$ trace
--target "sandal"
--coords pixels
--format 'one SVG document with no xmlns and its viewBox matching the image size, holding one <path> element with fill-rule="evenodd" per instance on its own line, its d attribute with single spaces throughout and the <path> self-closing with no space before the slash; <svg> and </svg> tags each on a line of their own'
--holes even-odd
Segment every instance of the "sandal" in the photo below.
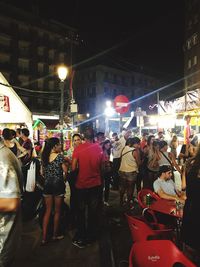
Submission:
<svg viewBox="0 0 200 267">
<path fill-rule="evenodd" d="M 46 240 L 42 240 L 41 242 L 41 246 L 45 246 L 48 242 Z"/>
<path fill-rule="evenodd" d="M 64 235 L 60 235 L 58 236 L 53 236 L 52 240 L 54 241 L 61 240 L 64 238 Z"/>
</svg>

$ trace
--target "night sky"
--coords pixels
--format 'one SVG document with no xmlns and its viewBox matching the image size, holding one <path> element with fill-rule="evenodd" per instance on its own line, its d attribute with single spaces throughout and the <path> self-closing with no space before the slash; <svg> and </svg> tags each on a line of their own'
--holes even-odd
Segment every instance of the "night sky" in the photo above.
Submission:
<svg viewBox="0 0 200 267">
<path fill-rule="evenodd" d="M 25 8 L 30 8 L 32 2 L 39 6 L 41 17 L 55 19 L 70 26 L 77 28 L 80 34 L 80 39 L 83 40 L 82 46 L 85 50 L 82 58 L 94 55 L 112 47 L 116 47 L 108 55 L 114 60 L 122 62 L 128 62 L 134 66 L 152 71 L 157 75 L 170 80 L 183 76 L 183 51 L 184 29 L 184 0 L 127 0 L 121 1 L 113 0 L 89 1 L 91 0 L 51 1 L 42 0 L 28 1 L 17 1 L 7 0 L 6 2 L 14 3 L 18 7 Z"/>
</svg>

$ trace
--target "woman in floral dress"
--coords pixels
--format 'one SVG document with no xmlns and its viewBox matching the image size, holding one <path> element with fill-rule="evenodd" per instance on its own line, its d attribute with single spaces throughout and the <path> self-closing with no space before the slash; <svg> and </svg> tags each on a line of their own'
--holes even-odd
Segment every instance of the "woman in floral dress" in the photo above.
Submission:
<svg viewBox="0 0 200 267">
<path fill-rule="evenodd" d="M 53 235 L 53 240 L 58 240 L 63 238 L 65 236 L 59 236 L 59 226 L 61 210 L 61 207 L 65 191 L 64 173 L 67 174 L 67 167 L 64 161 L 64 157 L 61 153 L 61 146 L 60 142 L 58 138 L 53 137 L 48 140 L 45 145 L 42 155 L 42 170 L 45 180 L 44 190 L 43 193 L 45 204 L 45 212 L 43 220 L 43 235 L 42 244 L 46 244 L 47 240 L 48 225 L 49 223 L 50 217 L 52 210 L 53 205 L 54 207 L 54 219 L 53 224 L 54 222 Z"/>
</svg>

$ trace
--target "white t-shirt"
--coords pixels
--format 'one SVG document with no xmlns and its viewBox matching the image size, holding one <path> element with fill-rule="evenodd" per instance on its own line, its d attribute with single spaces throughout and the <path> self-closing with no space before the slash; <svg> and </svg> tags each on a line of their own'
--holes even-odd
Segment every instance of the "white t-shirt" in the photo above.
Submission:
<svg viewBox="0 0 200 267">
<path fill-rule="evenodd" d="M 112 145 L 112 151 L 113 159 L 118 158 L 122 157 L 121 156 L 122 149 L 125 147 L 126 141 L 124 137 L 123 136 L 117 141 L 115 141 Z"/>
<path fill-rule="evenodd" d="M 171 195 L 176 196 L 176 186 L 173 180 L 172 179 L 166 180 L 165 180 L 158 178 L 158 179 L 154 181 L 153 185 L 154 189 L 154 190 L 157 194 L 160 189 L 161 189 L 167 194 Z"/>
</svg>

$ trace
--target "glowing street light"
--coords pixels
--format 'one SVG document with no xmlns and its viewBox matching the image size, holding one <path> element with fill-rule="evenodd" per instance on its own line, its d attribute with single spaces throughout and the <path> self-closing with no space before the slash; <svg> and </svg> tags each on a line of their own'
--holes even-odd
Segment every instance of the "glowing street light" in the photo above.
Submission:
<svg viewBox="0 0 200 267">
<path fill-rule="evenodd" d="M 113 116 L 115 112 L 114 107 L 113 109 L 111 101 L 107 100 L 109 101 L 106 101 L 106 107 L 104 111 L 105 119 L 105 134 L 108 135 L 109 135 L 109 120 L 108 118 Z"/>
<path fill-rule="evenodd" d="M 58 76 L 61 82 L 64 82 L 68 74 L 68 68 L 66 66 L 62 65 L 60 65 L 57 69 Z"/>
<path fill-rule="evenodd" d="M 62 150 L 63 148 L 63 134 L 64 118 L 64 82 L 67 76 L 68 72 L 68 68 L 66 66 L 62 65 L 60 65 L 57 70 L 57 73 L 60 80 L 61 97 L 60 104 L 60 126 L 61 136 L 61 140 Z"/>
</svg>

